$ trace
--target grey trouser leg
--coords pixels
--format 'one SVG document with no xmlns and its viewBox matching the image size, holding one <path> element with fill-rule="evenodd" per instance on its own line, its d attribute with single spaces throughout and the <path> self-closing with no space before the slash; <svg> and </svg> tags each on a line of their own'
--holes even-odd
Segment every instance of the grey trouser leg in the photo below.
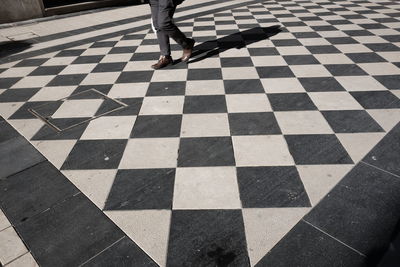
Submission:
<svg viewBox="0 0 400 267">
<path fill-rule="evenodd" d="M 169 38 L 173 39 L 180 45 L 185 49 L 188 45 L 186 37 L 173 22 L 172 20 L 176 7 L 173 2 L 173 0 L 149 0 L 152 15 L 153 25 L 157 32 L 157 38 L 159 42 L 161 55 L 171 55 Z"/>
</svg>

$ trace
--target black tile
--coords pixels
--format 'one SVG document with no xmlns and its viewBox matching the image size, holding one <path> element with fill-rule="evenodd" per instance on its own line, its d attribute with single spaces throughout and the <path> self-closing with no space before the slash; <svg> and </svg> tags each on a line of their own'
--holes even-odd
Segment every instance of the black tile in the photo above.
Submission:
<svg viewBox="0 0 400 267">
<path fill-rule="evenodd" d="M 117 83 L 126 83 L 145 82 L 149 82 L 151 79 L 153 75 L 153 71 L 130 71 L 128 72 L 122 72 L 118 78 L 116 82 Z"/>
<path fill-rule="evenodd" d="M 79 194 L 34 217 L 18 226 L 17 231 L 30 249 L 33 256 L 40 266 L 79 266 L 104 250 L 123 237 L 124 233 L 114 224 L 90 201 L 83 194 Z"/>
<path fill-rule="evenodd" d="M 358 42 L 354 39 L 350 37 L 332 37 L 330 38 L 326 38 L 326 40 L 330 42 L 330 43 L 334 45 L 347 44 L 358 44 Z"/>
<path fill-rule="evenodd" d="M 256 67 L 256 69 L 258 73 L 260 78 L 281 78 L 296 77 L 288 66 L 276 66 L 274 67 Z"/>
<path fill-rule="evenodd" d="M 253 65 L 253 63 L 250 57 L 229 57 L 225 58 L 222 58 L 220 59 L 222 68 L 223 67 L 252 67 Z"/>
<path fill-rule="evenodd" d="M 294 32 L 293 35 L 297 38 L 301 39 L 302 38 L 321 38 L 321 36 L 316 32 Z"/>
<path fill-rule="evenodd" d="M 382 58 L 382 57 L 375 53 L 350 53 L 345 55 L 350 58 L 353 62 L 358 63 L 369 63 L 382 62 L 386 62 L 386 60 Z"/>
<path fill-rule="evenodd" d="M 65 50 L 61 51 L 54 56 L 56 57 L 75 57 L 80 56 L 83 52 L 87 51 L 84 49 L 67 49 L 69 50 Z"/>
<path fill-rule="evenodd" d="M 47 160 L 34 166 L 0 181 L 0 189 L 1 193 L 0 200 L 2 208 L 13 225 L 21 223 L 51 207 L 55 204 L 64 200 L 80 191 L 52 165 Z"/>
<path fill-rule="evenodd" d="M 242 202 L 243 208 L 265 208 L 288 207 L 310 207 L 311 205 L 309 199 L 296 168 L 293 166 L 286 166 L 282 167 L 257 167 L 237 168 L 237 172 L 240 197 Z"/>
<path fill-rule="evenodd" d="M 22 79 L 22 77 L 14 77 L 12 78 L 1 78 L 0 81 L 0 89 L 8 89 L 18 82 L 18 81 Z"/>
<path fill-rule="evenodd" d="M 182 138 L 180 142 L 179 154 L 178 159 L 178 167 L 190 167 L 213 166 L 235 166 L 235 161 L 233 151 L 232 141 L 230 137 L 207 137 L 203 138 Z"/>
<path fill-rule="evenodd" d="M 209 68 L 207 69 L 189 69 L 188 72 L 187 80 L 215 80 L 222 79 L 222 75 L 221 70 L 220 68 Z"/>
<path fill-rule="evenodd" d="M 340 53 L 342 52 L 335 47 L 336 46 L 328 45 L 322 45 L 318 46 L 306 46 L 307 49 L 313 54 L 335 54 Z"/>
<path fill-rule="evenodd" d="M 29 76 L 37 76 L 52 75 L 56 75 L 60 73 L 66 66 L 42 66 L 37 68 L 28 75 Z"/>
<path fill-rule="evenodd" d="M 127 237 L 124 238 L 85 264 L 84 266 L 100 267 L 117 266 L 132 266 L 153 267 L 157 267 L 159 266 L 137 245 L 131 240 Z"/>
<path fill-rule="evenodd" d="M 113 184 L 104 207 L 105 210 L 132 210 L 155 209 L 172 209 L 172 204 L 175 173 L 175 169 L 137 169 L 135 170 L 119 170 Z"/>
<path fill-rule="evenodd" d="M 371 31 L 363 30 L 344 30 L 346 31 L 342 31 L 346 34 L 350 36 L 372 36 L 375 35 L 370 32 Z"/>
<path fill-rule="evenodd" d="M 250 93 L 264 93 L 265 91 L 263 86 L 259 79 L 241 79 L 239 80 L 224 80 L 224 86 L 226 95 L 227 94 L 236 94 L 245 93 L 243 94 Z"/>
<path fill-rule="evenodd" d="M 255 266 L 257 267 L 272 266 L 276 267 L 299 266 L 315 267 L 326 266 L 358 266 L 356 267 L 368 266 L 366 263 L 366 258 L 343 244 L 306 223 L 301 220 L 291 231 L 260 260 Z"/>
<path fill-rule="evenodd" d="M 354 64 L 332 64 L 330 65 L 325 65 L 325 66 L 330 72 L 333 76 L 356 76 L 369 75 L 364 71 L 358 66 Z"/>
<path fill-rule="evenodd" d="M 296 39 L 283 39 L 279 40 L 280 39 L 276 40 L 272 40 L 272 42 L 276 47 L 279 46 L 302 46 L 302 44 Z"/>
<path fill-rule="evenodd" d="M 185 94 L 186 82 L 151 82 L 147 91 L 146 96 L 160 96 L 179 95 L 183 95 Z"/>
<path fill-rule="evenodd" d="M 11 89 L 7 90 L 1 94 L 0 95 L 0 102 L 24 102 L 28 100 L 40 90 L 41 88 L 21 88 L 17 89 Z"/>
<path fill-rule="evenodd" d="M 400 47 L 397 46 L 391 43 L 377 43 L 373 44 L 366 44 L 364 45 L 375 52 L 387 52 L 396 51 L 400 51 Z"/>
<path fill-rule="evenodd" d="M 400 99 L 395 96 L 394 94 L 389 91 L 362 91 L 358 92 L 350 92 L 353 97 L 366 109 L 383 109 L 400 108 Z"/>
<path fill-rule="evenodd" d="M 9 176 L 39 163 L 45 160 L 45 158 L 27 141 L 21 136 L 7 140 L 1 143 L 0 152 L 0 178 L 3 178 Z"/>
<path fill-rule="evenodd" d="M 314 104 L 310 98 L 307 93 L 280 93 L 276 94 L 268 94 L 268 97 L 273 110 L 276 111 L 284 111 L 305 110 L 316 110 L 317 108 Z"/>
<path fill-rule="evenodd" d="M 90 48 L 98 48 L 109 47 L 113 47 L 119 42 L 117 41 L 99 41 L 101 42 L 96 42 L 91 45 Z"/>
<path fill-rule="evenodd" d="M 92 56 L 80 56 L 74 60 L 71 64 L 84 64 L 95 63 L 99 63 L 104 57 L 104 55 L 94 55 Z"/>
<path fill-rule="evenodd" d="M 135 53 L 130 60 L 131 61 L 144 61 L 155 60 L 155 61 L 159 59 L 160 55 L 160 53 L 158 52 L 147 52 L 145 53 Z"/>
<path fill-rule="evenodd" d="M 252 56 L 264 56 L 279 55 L 279 53 L 277 49 L 273 47 L 266 47 L 264 48 L 248 48 L 249 54 Z"/>
<path fill-rule="evenodd" d="M 364 110 L 342 110 L 340 111 L 322 111 L 322 113 L 329 124 L 335 133 L 346 133 L 369 132 L 385 132 L 374 119 Z"/>
<path fill-rule="evenodd" d="M 167 266 L 239 266 L 243 267 L 250 266 L 247 251 L 243 220 L 242 214 L 240 210 L 176 210 L 172 212 L 171 226 L 168 249 L 167 260 Z"/>
<path fill-rule="evenodd" d="M 131 134 L 131 138 L 140 138 L 163 137 L 179 137 L 181 128 L 182 116 L 180 115 L 152 115 L 150 116 L 138 116 L 137 118 Z"/>
<path fill-rule="evenodd" d="M 44 114 L 52 114 L 59 108 L 62 103 L 63 102 L 57 101 L 40 101 L 38 102 L 27 102 L 20 107 L 17 111 L 13 113 L 14 114 L 8 118 L 11 119 L 31 119 L 36 118 L 32 113 L 27 110 L 29 109 L 36 109 L 37 107 L 44 106 L 42 107 L 41 108 L 41 112 Z"/>
<path fill-rule="evenodd" d="M 360 163 L 347 174 L 339 183 L 304 219 L 328 234 L 338 239 L 364 254 L 371 256 L 378 256 L 386 247 L 389 244 L 391 236 L 400 216 L 399 194 L 400 186 L 400 180 L 394 176 L 362 163 Z"/>
<path fill-rule="evenodd" d="M 59 75 L 52 79 L 47 86 L 68 86 L 79 85 L 84 79 L 87 75 L 88 74 L 70 74 L 68 75 Z"/>
<path fill-rule="evenodd" d="M 65 170 L 74 169 L 116 169 L 118 166 L 124 151 L 127 141 L 128 140 L 79 140 L 75 145 L 62 166 L 61 169 Z"/>
<path fill-rule="evenodd" d="M 137 46 L 126 46 L 122 47 L 114 47 L 107 53 L 110 54 L 131 54 L 135 52 L 137 48 Z"/>
<path fill-rule="evenodd" d="M 335 135 L 286 135 L 285 137 L 290 151 L 293 157 L 296 164 L 339 164 L 352 164 L 353 162 Z"/>
<path fill-rule="evenodd" d="M 398 35 L 388 35 L 384 36 L 382 36 L 380 37 L 390 42 L 400 42 L 400 36 Z"/>
<path fill-rule="evenodd" d="M 258 113 L 229 113 L 229 122 L 231 135 L 251 135 L 280 134 L 281 132 L 279 126 L 273 113 L 271 112 L 262 112 Z"/>
<path fill-rule="evenodd" d="M 327 25 L 328 26 L 311 26 L 312 29 L 317 32 L 322 31 L 337 31 L 338 29 L 336 27 Z"/>
<path fill-rule="evenodd" d="M 389 28 L 387 27 L 386 26 L 379 23 L 370 23 L 366 24 L 359 24 L 357 25 L 365 29 L 385 29 Z"/>
<path fill-rule="evenodd" d="M 121 72 L 124 68 L 126 64 L 126 62 L 117 62 L 113 63 L 101 63 L 96 65 L 92 72 L 94 73 L 101 72 Z"/>
<path fill-rule="evenodd" d="M 225 97 L 224 95 L 205 95 L 203 96 L 186 96 L 185 99 L 183 111 L 184 114 L 193 113 L 222 113 L 227 112 L 226 102 Z"/>
<path fill-rule="evenodd" d="M 400 75 L 383 75 L 381 76 L 375 76 L 373 77 L 377 80 L 387 88 L 390 89 L 399 89 L 400 87 Z M 400 69 L 400 66 L 398 66 L 399 67 Z"/>
<path fill-rule="evenodd" d="M 94 91 L 90 92 L 92 93 L 86 92 L 82 94 L 77 94 L 91 89 L 94 89 L 106 95 L 108 94 L 111 89 L 113 85 L 114 84 L 101 84 L 99 85 L 81 85 L 76 88 L 69 98 L 70 99 L 99 99 L 100 95 L 97 93 L 92 92 Z"/>
<path fill-rule="evenodd" d="M 144 39 L 146 35 L 144 34 L 130 34 L 128 35 L 124 35 L 122 39 L 120 40 L 140 40 Z"/>
<path fill-rule="evenodd" d="M 118 100 L 129 106 L 127 106 L 107 114 L 107 116 L 127 116 L 138 115 L 141 107 L 142 106 L 143 98 L 120 98 L 116 100 Z M 104 101 L 97 112 L 96 115 L 104 114 L 106 112 L 118 107 L 119 106 L 121 106 L 114 101 L 110 100 L 106 101 Z"/>
<path fill-rule="evenodd" d="M 320 62 L 312 55 L 292 55 L 288 56 L 283 56 L 288 65 L 303 65 L 316 64 L 320 64 Z"/>
<path fill-rule="evenodd" d="M 377 146 L 366 155 L 363 161 L 387 171 L 395 174 L 400 176 L 400 160 L 399 156 L 400 152 L 400 143 L 399 139 L 400 133 L 400 124 L 397 124 L 383 139 Z"/>
<path fill-rule="evenodd" d="M 24 67 L 39 66 L 43 64 L 44 63 L 50 59 L 48 58 L 38 58 L 34 59 L 25 59 L 13 66 L 14 67 Z"/>
<path fill-rule="evenodd" d="M 331 77 L 316 77 L 314 78 L 299 78 L 300 82 L 307 92 L 321 92 L 340 91 L 345 91 L 345 90 L 342 86 L 335 78 Z"/>
<path fill-rule="evenodd" d="M 42 126 L 38 131 L 30 140 L 75 140 L 80 138 L 85 130 L 89 122 L 84 123 L 76 126 L 64 131 L 60 132 L 55 131 L 54 129 L 47 125 Z M 63 129 L 71 125 L 73 125 L 89 119 L 91 118 L 65 118 L 60 119 L 52 119 L 52 123 Z"/>
</svg>

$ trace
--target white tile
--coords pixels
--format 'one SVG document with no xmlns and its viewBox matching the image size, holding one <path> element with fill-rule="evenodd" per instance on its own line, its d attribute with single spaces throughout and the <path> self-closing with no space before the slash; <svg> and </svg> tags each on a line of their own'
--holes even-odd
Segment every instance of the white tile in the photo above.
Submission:
<svg viewBox="0 0 400 267">
<path fill-rule="evenodd" d="M 182 120 L 181 133 L 181 137 L 200 137 L 223 136 L 230 136 L 228 117 L 227 113 L 221 114 L 184 114 Z"/>
<path fill-rule="evenodd" d="M 336 134 L 336 135 L 350 156 L 354 162 L 358 162 L 378 143 L 385 135 L 385 133 L 350 133 L 348 134 Z"/>
<path fill-rule="evenodd" d="M 338 82 L 348 91 L 370 91 L 387 90 L 387 88 L 385 87 L 371 76 L 344 76 L 342 77 L 335 77 Z"/>
<path fill-rule="evenodd" d="M 319 111 L 289 111 L 287 112 L 275 112 L 274 115 L 275 115 L 281 130 L 283 134 L 329 134 L 333 133 L 333 131 L 323 116 Z"/>
<path fill-rule="evenodd" d="M 45 156 L 56 168 L 61 168 L 62 165 L 68 156 L 74 146 L 76 142 L 76 140 L 45 140 L 41 141 L 31 141 L 31 142 L 39 152 Z"/>
<path fill-rule="evenodd" d="M 343 53 L 357 53 L 369 52 L 373 51 L 371 50 L 367 47 L 361 44 L 344 44 L 340 45 L 335 45 L 335 47 Z"/>
<path fill-rule="evenodd" d="M 100 62 L 100 63 L 104 63 L 121 62 L 129 62 L 132 57 L 132 53 L 127 53 L 123 54 L 109 54 L 104 56 Z M 138 63 L 136 62 L 135 62 L 136 64 Z"/>
<path fill-rule="evenodd" d="M 164 97 L 145 97 L 140 111 L 140 115 L 152 115 L 175 114 L 182 114 L 184 101 L 184 96 L 168 96 Z"/>
<path fill-rule="evenodd" d="M 100 209 L 103 209 L 108 196 L 114 181 L 116 174 L 117 170 L 63 170 L 62 173 L 83 193 Z"/>
<path fill-rule="evenodd" d="M 330 77 L 332 76 L 330 72 L 322 65 L 291 65 L 290 68 L 292 70 L 296 77 Z"/>
<path fill-rule="evenodd" d="M 173 209 L 230 209 L 241 208 L 241 204 L 240 200 L 235 167 L 203 167 L 199 168 L 178 168 L 176 172 L 173 205 Z"/>
<path fill-rule="evenodd" d="M 5 230 L 3 229 L 7 228 L 11 226 L 11 224 L 8 220 L 6 216 L 4 214 L 2 210 L 0 210 L 0 231 Z"/>
<path fill-rule="evenodd" d="M 313 92 L 309 94 L 310 98 L 312 99 L 314 103 L 318 108 L 320 110 L 363 110 L 362 106 L 347 92 Z"/>
<path fill-rule="evenodd" d="M 234 152 L 237 166 L 281 166 L 294 165 L 293 159 L 288 149 L 287 144 L 282 135 L 270 135 L 268 136 L 236 136 L 232 137 L 233 140 Z"/>
<path fill-rule="evenodd" d="M 194 62 L 190 62 L 194 59 L 202 57 L 201 56 L 195 57 L 189 62 L 188 67 L 190 69 L 195 69 L 214 68 L 220 68 L 221 66 L 220 59 L 218 58 L 206 58 L 202 60 Z"/>
<path fill-rule="evenodd" d="M 136 211 L 105 211 L 105 214 L 119 227 L 148 255 L 158 264 L 162 267 L 166 266 L 167 252 L 171 215 L 171 210 L 138 210 Z"/>
<path fill-rule="evenodd" d="M 231 94 L 227 95 L 226 94 L 227 109 L 229 113 L 244 112 L 259 112 L 272 111 L 269 101 L 266 94 Z"/>
<path fill-rule="evenodd" d="M 309 210 L 309 208 L 271 208 L 263 209 L 243 209 L 243 215 L 246 237 L 250 261 L 251 266 L 255 266 L 279 241 Z"/>
<path fill-rule="evenodd" d="M 179 142 L 179 138 L 150 138 L 148 139 L 144 138 L 142 139 L 131 139 L 129 140 L 121 161 L 120 164 L 119 169 L 131 169 L 154 168 L 175 168 L 177 165 L 177 161 Z"/>
<path fill-rule="evenodd" d="M 6 264 L 27 252 L 27 250 L 25 246 L 15 231 L 13 227 L 9 227 L 4 230 L 0 232 L 0 261 L 2 264 Z"/>
<path fill-rule="evenodd" d="M 254 66 L 258 67 L 263 66 L 287 66 L 287 63 L 282 56 L 252 56 L 251 58 L 254 65 Z"/>
<path fill-rule="evenodd" d="M 13 261 L 6 266 L 8 267 L 39 267 L 32 255 L 30 253 L 26 253 L 26 254 Z"/>
<path fill-rule="evenodd" d="M 55 76 L 28 76 L 23 78 L 13 85 L 11 88 L 25 88 L 42 87 L 46 86 Z"/>
<path fill-rule="evenodd" d="M 277 47 L 277 49 L 281 55 L 306 55 L 311 54 L 309 50 L 302 46 L 280 46 L 282 47 Z"/>
<path fill-rule="evenodd" d="M 52 118 L 65 118 L 86 117 L 92 117 L 96 113 L 103 101 L 104 100 L 98 99 L 81 99 L 79 100 L 66 100 L 52 116 Z"/>
<path fill-rule="evenodd" d="M 367 110 L 367 111 L 373 118 L 385 131 L 389 132 L 400 120 L 400 109 L 377 109 L 373 110 Z"/>
<path fill-rule="evenodd" d="M 304 185 L 311 202 L 312 206 L 314 206 L 336 185 L 345 175 L 348 172 L 352 169 L 354 165 L 297 165 L 297 168 L 302 181 Z"/>
<path fill-rule="evenodd" d="M 0 74 L 0 78 L 20 77 L 24 77 L 29 74 L 37 68 L 38 67 L 17 67 L 13 68 L 10 68 L 1 73 Z"/>
<path fill-rule="evenodd" d="M 297 39 L 305 46 L 313 46 L 326 45 L 330 45 L 332 44 L 325 39 L 323 38 L 299 38 L 301 39 Z"/>
<path fill-rule="evenodd" d="M 97 64 L 72 64 L 65 67 L 59 74 L 61 75 L 70 74 L 76 74 L 89 73 L 95 68 Z"/>
<path fill-rule="evenodd" d="M 21 134 L 27 139 L 30 140 L 39 130 L 44 124 L 43 120 L 38 119 L 34 118 L 36 119 L 24 119 L 8 120 L 9 123 Z"/>
<path fill-rule="evenodd" d="M 353 61 L 349 59 L 346 55 L 342 54 L 318 54 L 314 55 L 321 64 L 353 64 Z"/>
<path fill-rule="evenodd" d="M 359 66 L 360 67 L 369 74 L 372 75 L 400 75 L 400 68 L 399 68 L 391 63 L 365 63 L 361 64 L 358 64 Z"/>
<path fill-rule="evenodd" d="M 222 80 L 200 80 L 198 81 L 187 81 L 186 86 L 186 95 L 221 95 L 225 93 L 224 86 L 224 84 Z"/>
<path fill-rule="evenodd" d="M 239 79 L 259 79 L 259 77 L 258 73 L 254 67 L 242 67 L 234 68 L 236 67 L 232 68 L 222 68 L 222 75 L 224 80 Z"/>
<path fill-rule="evenodd" d="M 136 119 L 136 116 L 103 116 L 98 118 L 91 121 L 82 135 L 80 139 L 84 140 L 107 139 L 128 139 L 129 137 Z"/>
<path fill-rule="evenodd" d="M 145 96 L 149 85 L 148 83 L 125 83 L 121 84 L 114 84 L 108 94 L 109 97 L 114 98 L 126 98 L 143 97 Z"/>
<path fill-rule="evenodd" d="M 56 101 L 64 98 L 69 96 L 73 93 L 76 88 L 76 86 L 58 86 L 56 87 L 44 87 L 31 98 L 30 97 L 29 101 Z"/>
<path fill-rule="evenodd" d="M 250 57 L 250 55 L 247 49 L 245 48 L 238 49 L 234 48 L 230 49 L 220 52 L 219 56 L 222 58 L 227 57 Z"/>
<path fill-rule="evenodd" d="M 3 118 L 7 119 L 19 109 L 24 103 L 22 102 L 11 102 L 7 103 L 0 103 L 0 114 Z"/>
<path fill-rule="evenodd" d="M 305 92 L 305 90 L 301 83 L 299 82 L 297 78 L 273 78 L 269 79 L 261 79 L 261 83 L 262 83 L 266 93 L 288 93 L 301 92 Z"/>
<path fill-rule="evenodd" d="M 187 69 L 180 69 L 176 70 L 161 70 L 155 71 L 152 77 L 151 81 L 153 82 L 172 81 L 186 81 L 187 77 Z"/>
<path fill-rule="evenodd" d="M 118 78 L 120 74 L 120 72 L 103 72 L 99 73 L 89 73 L 80 84 L 81 85 L 95 85 L 110 84 L 114 84 Z"/>
<path fill-rule="evenodd" d="M 69 65 L 77 58 L 75 57 L 53 57 L 55 58 L 51 58 L 43 64 L 40 66 L 54 66 L 65 65 Z"/>
</svg>

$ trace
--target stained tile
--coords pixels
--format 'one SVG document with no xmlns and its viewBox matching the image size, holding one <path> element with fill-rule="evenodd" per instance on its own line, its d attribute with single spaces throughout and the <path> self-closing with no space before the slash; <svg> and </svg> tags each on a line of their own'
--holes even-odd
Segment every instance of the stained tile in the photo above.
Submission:
<svg viewBox="0 0 400 267">
<path fill-rule="evenodd" d="M 230 135 L 228 118 L 227 114 L 219 113 L 213 113 L 211 114 L 184 114 L 182 121 L 181 137 L 196 137 L 219 136 L 228 136 Z"/>
<path fill-rule="evenodd" d="M 212 266 L 216 265 L 249 266 L 245 237 L 242 214 L 240 210 L 184 210 L 180 211 L 172 211 L 171 227 L 168 250 L 167 266 L 185 265 Z"/>
<path fill-rule="evenodd" d="M 185 82 L 151 82 L 149 86 L 147 91 L 146 96 L 156 96 L 175 95 L 184 95 L 185 93 Z"/>
<path fill-rule="evenodd" d="M 142 106 L 139 113 L 141 115 L 157 115 L 178 114 L 182 114 L 183 106 L 185 100 L 184 96 L 164 96 L 160 97 L 148 97 L 144 98 Z"/>
</svg>

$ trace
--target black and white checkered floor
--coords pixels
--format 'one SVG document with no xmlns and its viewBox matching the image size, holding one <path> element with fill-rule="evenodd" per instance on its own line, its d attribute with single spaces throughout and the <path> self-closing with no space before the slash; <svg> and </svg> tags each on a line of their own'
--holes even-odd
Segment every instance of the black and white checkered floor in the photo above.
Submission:
<svg viewBox="0 0 400 267">
<path fill-rule="evenodd" d="M 177 21 L 181 29 L 197 41 L 195 56 L 188 65 L 180 63 L 154 72 L 150 67 L 159 57 L 157 41 L 151 30 L 143 30 L 0 65 L 0 114 L 23 135 L 160 266 L 213 266 L 213 254 L 235 255 L 229 262 L 233 266 L 255 266 L 278 241 L 400 121 L 400 3 L 394 0 L 374 1 L 275 0 L 243 2 L 237 7 L 212 13 L 213 5 L 207 6 L 208 14 Z M 48 119 L 51 127 L 34 116 L 30 109 Z M 181 52 L 175 43 L 173 57 L 178 58 Z"/>
</svg>

